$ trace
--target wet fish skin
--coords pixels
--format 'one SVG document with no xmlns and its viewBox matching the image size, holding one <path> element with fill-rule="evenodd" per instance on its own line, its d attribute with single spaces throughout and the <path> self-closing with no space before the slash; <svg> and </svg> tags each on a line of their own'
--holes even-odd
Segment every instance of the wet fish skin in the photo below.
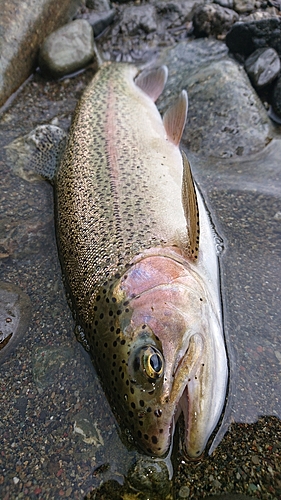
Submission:
<svg viewBox="0 0 281 500">
<path fill-rule="evenodd" d="M 224 403 L 227 380 L 227 362 L 222 328 L 217 259 L 210 223 L 200 194 L 191 184 L 187 159 L 181 155 L 175 137 L 169 131 L 173 109 L 166 119 L 166 129 L 152 99 L 133 82 L 139 71 L 134 66 L 110 63 L 103 66 L 84 93 L 77 107 L 66 148 L 56 179 L 57 236 L 60 256 L 77 323 L 82 326 L 107 395 L 123 423 L 129 428 L 136 441 L 147 453 L 160 456 L 169 451 L 176 415 L 183 409 L 186 422 L 186 449 L 190 456 L 200 456 L 218 420 Z M 192 221 L 187 221 L 189 212 L 187 208 L 192 193 L 199 206 L 200 240 L 196 230 L 198 207 L 194 205 Z M 187 225 L 196 236 L 187 233 Z"/>
</svg>

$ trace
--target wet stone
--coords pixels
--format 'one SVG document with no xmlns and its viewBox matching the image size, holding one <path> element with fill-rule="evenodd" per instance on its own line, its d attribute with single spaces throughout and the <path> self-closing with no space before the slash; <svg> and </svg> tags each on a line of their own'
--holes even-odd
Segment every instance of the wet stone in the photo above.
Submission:
<svg viewBox="0 0 281 500">
<path fill-rule="evenodd" d="M 0 364 L 15 350 L 17 344 L 25 335 L 31 315 L 31 305 L 29 297 L 18 287 L 9 283 L 1 282 L 0 283 Z"/>
<path fill-rule="evenodd" d="M 197 36 L 207 36 L 212 35 L 216 36 L 228 31 L 235 22 L 238 21 L 238 14 L 232 10 L 221 6 L 217 4 L 205 4 L 203 5 L 199 5 L 196 9 L 193 17 L 194 33 Z"/>
<path fill-rule="evenodd" d="M 257 21 L 241 23 L 240 22 L 235 24 L 228 33 L 225 40 L 230 51 L 234 53 L 239 53 L 248 56 L 257 49 L 265 47 L 270 47 L 275 49 L 280 56 L 281 54 L 281 18 L 270 18 L 268 19 L 264 19 Z"/>
<path fill-rule="evenodd" d="M 270 48 L 266 48 L 262 49 L 257 49 L 254 53 L 249 56 L 245 62 L 245 68 L 255 88 L 261 88 L 271 83 L 278 75 L 280 71 L 280 61 L 279 57 L 277 53 L 274 49 Z"/>
<path fill-rule="evenodd" d="M 134 6 L 130 6 L 124 11 L 123 16 L 121 23 L 121 30 L 131 36 L 137 35 L 139 31 L 143 31 L 146 33 L 150 33 L 156 31 L 157 27 L 156 18 L 156 11 L 153 5 L 147 5 Z"/>
<path fill-rule="evenodd" d="M 54 78 L 58 78 L 76 71 L 84 67 L 89 63 L 94 60 L 94 52 L 93 31 L 91 26 L 85 19 L 77 19 L 54 32 L 46 38 L 40 50 L 39 59 L 39 65 L 42 72 L 46 75 Z"/>
<path fill-rule="evenodd" d="M 198 39 L 187 43 L 182 41 L 164 57 L 159 59 L 158 64 L 164 63 L 169 67 L 170 75 L 163 94 L 158 101 L 161 112 L 164 112 L 176 96 L 177 89 L 187 88 L 189 93 L 189 109 L 187 126 L 183 134 L 183 142 L 192 152 L 204 155 L 211 150 L 214 156 L 224 157 L 242 156 L 262 150 L 268 142 L 273 133 L 270 121 L 260 100 L 254 92 L 244 69 L 227 56 L 223 57 L 223 52 L 226 48 L 224 42 L 202 39 Z M 220 60 L 215 59 L 220 53 Z"/>
</svg>

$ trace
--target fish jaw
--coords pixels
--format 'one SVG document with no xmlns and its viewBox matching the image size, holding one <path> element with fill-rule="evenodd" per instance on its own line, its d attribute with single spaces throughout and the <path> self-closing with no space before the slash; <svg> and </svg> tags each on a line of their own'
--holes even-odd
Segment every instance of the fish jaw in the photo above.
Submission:
<svg viewBox="0 0 281 500">
<path fill-rule="evenodd" d="M 146 453 L 156 456 L 164 456 L 170 448 L 175 422 L 180 410 L 183 409 L 186 426 L 185 435 L 186 451 L 191 458 L 200 456 L 210 435 L 217 423 L 221 412 L 225 396 L 227 376 L 227 364 L 221 353 L 225 353 L 220 321 L 217 311 L 213 311 L 212 303 L 207 286 L 196 272 L 196 266 L 186 260 L 179 249 L 161 247 L 148 250 L 134 258 L 127 270 L 111 287 L 109 302 L 114 302 L 118 317 L 115 321 L 115 340 L 113 344 L 119 345 L 119 351 L 114 354 L 116 362 L 112 371 L 116 384 L 109 378 L 104 387 L 113 386 L 113 391 L 108 395 L 120 415 L 126 415 L 124 421 L 138 444 Z M 163 373 L 154 379 L 148 377 L 142 360 L 147 354 L 163 364 Z M 216 349 L 222 358 L 220 374 L 212 363 L 217 363 Z M 99 368 L 103 379 L 108 377 L 108 369 L 102 362 Z M 105 344 L 112 344 L 112 340 L 104 336 Z M 120 365 L 118 374 L 116 376 L 116 363 Z M 103 309 L 102 317 L 106 317 L 108 313 Z M 218 331 L 212 331 L 215 323 Z M 116 401 L 116 392 L 121 396 Z M 212 342 L 214 334 L 217 340 Z M 225 381 L 220 383 L 220 376 Z M 119 379 L 120 372 L 123 379 Z"/>
</svg>

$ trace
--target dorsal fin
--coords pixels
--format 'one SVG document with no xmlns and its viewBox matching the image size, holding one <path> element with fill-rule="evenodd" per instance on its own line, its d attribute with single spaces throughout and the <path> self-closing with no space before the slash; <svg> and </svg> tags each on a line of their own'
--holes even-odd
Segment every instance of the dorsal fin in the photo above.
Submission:
<svg viewBox="0 0 281 500">
<path fill-rule="evenodd" d="M 149 70 L 145 70 L 140 73 L 135 79 L 135 84 L 140 88 L 155 102 L 162 92 L 165 86 L 167 79 L 168 75 L 168 71 L 167 67 L 163 65 L 163 66 Z"/>
<path fill-rule="evenodd" d="M 168 108 L 163 117 L 163 123 L 169 140 L 177 146 L 180 142 L 186 121 L 188 105 L 188 99 L 187 92 L 183 89 L 176 101 Z"/>
<path fill-rule="evenodd" d="M 183 172 L 182 195 L 183 207 L 186 220 L 187 224 L 188 240 L 188 247 L 187 251 L 188 257 L 194 261 L 196 261 L 198 257 L 199 249 L 199 238 L 200 234 L 199 217 L 199 213 L 197 197 L 194 183 L 189 162 L 184 152 L 181 152 L 183 160 Z"/>
</svg>

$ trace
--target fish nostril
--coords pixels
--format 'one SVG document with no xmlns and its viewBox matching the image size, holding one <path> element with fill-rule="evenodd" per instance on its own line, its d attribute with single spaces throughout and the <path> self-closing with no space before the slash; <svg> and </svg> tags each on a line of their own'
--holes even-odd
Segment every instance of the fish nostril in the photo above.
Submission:
<svg viewBox="0 0 281 500">
<path fill-rule="evenodd" d="M 154 411 L 154 415 L 159 418 L 159 416 L 160 418 L 162 414 L 162 410 L 161 409 L 157 409 Z"/>
</svg>

